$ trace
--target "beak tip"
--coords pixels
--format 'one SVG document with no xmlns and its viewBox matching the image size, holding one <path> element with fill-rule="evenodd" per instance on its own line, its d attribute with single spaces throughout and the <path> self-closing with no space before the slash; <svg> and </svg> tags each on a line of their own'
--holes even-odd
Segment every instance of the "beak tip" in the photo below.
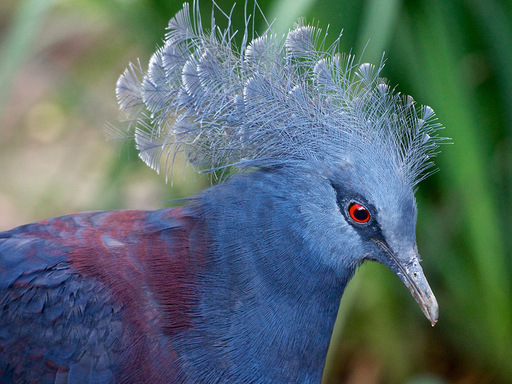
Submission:
<svg viewBox="0 0 512 384">
<path fill-rule="evenodd" d="M 439 309 L 438 304 L 434 296 L 432 295 L 428 301 L 430 301 L 421 309 L 424 309 L 424 313 L 427 318 L 430 322 L 433 328 L 435 326 L 438 320 L 439 316 Z"/>
</svg>

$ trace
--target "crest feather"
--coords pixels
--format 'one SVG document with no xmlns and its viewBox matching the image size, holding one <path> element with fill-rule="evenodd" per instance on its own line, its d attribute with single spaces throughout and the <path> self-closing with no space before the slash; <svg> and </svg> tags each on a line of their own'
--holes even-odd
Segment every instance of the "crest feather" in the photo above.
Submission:
<svg viewBox="0 0 512 384">
<path fill-rule="evenodd" d="M 236 49 L 233 42 L 234 31 L 217 27 L 212 16 L 211 32 L 204 32 L 196 4 L 191 15 L 189 4 L 184 4 L 183 8 L 170 20 L 164 46 L 152 56 L 146 73 L 139 66 L 131 64 L 118 81 L 117 92 L 120 107 L 132 121 L 130 127 L 142 160 L 157 171 L 165 163 L 165 171 L 169 173 L 177 153 L 183 152 L 188 162 L 203 172 L 230 166 L 242 168 L 248 165 L 283 164 L 293 161 L 322 162 L 327 166 L 336 164 L 356 151 L 365 154 L 379 147 L 389 157 L 387 163 L 393 164 L 407 183 L 413 185 L 427 175 L 439 145 L 444 139 L 435 134 L 440 127 L 431 108 L 426 106 L 417 107 L 413 99 L 394 91 L 380 76 L 384 64 L 356 64 L 353 56 L 337 53 L 337 44 L 324 51 L 325 34 L 318 28 L 300 22 L 280 39 L 269 28 L 263 35 L 250 40 L 246 26 L 241 49 Z"/>
</svg>

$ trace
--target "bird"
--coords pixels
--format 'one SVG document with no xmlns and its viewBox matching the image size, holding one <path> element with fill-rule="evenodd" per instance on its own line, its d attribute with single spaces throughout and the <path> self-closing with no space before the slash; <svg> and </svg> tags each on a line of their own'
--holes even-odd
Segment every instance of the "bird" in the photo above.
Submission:
<svg viewBox="0 0 512 384">
<path fill-rule="evenodd" d="M 442 128 L 432 108 L 417 104 L 412 97 L 399 93 L 382 75 L 384 59 L 377 65 L 357 61 L 354 55 L 339 52 L 339 38 L 328 47 L 323 30 L 300 20 L 281 37 L 270 26 L 259 36 L 250 25 L 251 15 L 247 14 L 242 35 L 230 30 L 231 14 L 221 12 L 229 27 L 220 27 L 213 16 L 210 30 L 203 28 L 197 3 L 184 5 L 169 22 L 164 43 L 153 55 L 146 70 L 139 62 L 130 64 L 117 83 L 116 92 L 120 108 L 127 118 L 115 134 L 133 140 L 142 162 L 169 178 L 178 155 L 199 172 L 208 173 L 216 183 L 177 206 L 154 211 L 124 210 L 77 213 L 28 224 L 0 233 L 0 382 L 12 383 L 319 383 L 342 294 L 358 267 L 369 260 L 386 265 L 400 278 L 432 325 L 438 321 L 438 304 L 421 267 L 416 238 L 417 209 L 414 194 L 418 183 L 435 171 L 432 159 L 445 139 L 438 132 Z"/>
</svg>

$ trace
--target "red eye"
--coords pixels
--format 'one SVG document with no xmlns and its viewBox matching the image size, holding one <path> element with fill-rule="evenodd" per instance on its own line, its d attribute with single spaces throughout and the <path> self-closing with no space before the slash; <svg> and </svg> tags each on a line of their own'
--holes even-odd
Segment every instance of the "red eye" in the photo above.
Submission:
<svg viewBox="0 0 512 384">
<path fill-rule="evenodd" d="M 351 203 L 349 206 L 349 214 L 350 216 L 355 222 L 360 223 L 365 223 L 369 221 L 370 219 L 370 214 L 368 210 L 363 206 L 361 204 L 355 203 Z"/>
</svg>

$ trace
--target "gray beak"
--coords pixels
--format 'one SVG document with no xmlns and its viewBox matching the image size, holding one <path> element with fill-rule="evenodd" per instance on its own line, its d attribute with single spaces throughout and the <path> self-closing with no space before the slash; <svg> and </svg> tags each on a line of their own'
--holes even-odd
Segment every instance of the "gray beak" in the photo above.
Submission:
<svg viewBox="0 0 512 384">
<path fill-rule="evenodd" d="M 431 289 L 420 265 L 418 254 L 414 255 L 406 262 L 399 260 L 387 245 L 378 239 L 372 239 L 378 246 L 388 254 L 390 263 L 386 265 L 399 277 L 410 292 L 426 317 L 430 322 L 433 327 L 438 320 L 438 314 L 439 310 L 437 301 Z"/>
</svg>

